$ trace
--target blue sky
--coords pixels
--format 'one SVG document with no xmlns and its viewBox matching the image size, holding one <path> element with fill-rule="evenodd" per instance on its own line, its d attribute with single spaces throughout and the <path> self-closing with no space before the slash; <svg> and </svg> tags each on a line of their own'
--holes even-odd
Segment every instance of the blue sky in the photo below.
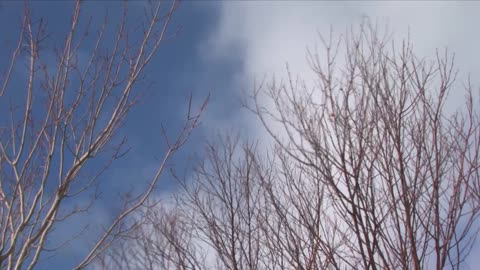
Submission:
<svg viewBox="0 0 480 270">
<path fill-rule="evenodd" d="M 231 129 L 257 139 L 263 138 L 265 134 L 251 115 L 242 110 L 240 104 L 242 92 L 250 90 L 255 79 L 273 75 L 285 76 L 285 63 L 288 62 L 294 74 L 303 76 L 307 81 L 313 79 L 305 58 L 305 48 L 313 47 L 318 40 L 318 32 L 328 34 L 330 27 L 341 34 L 349 25 L 357 23 L 365 16 L 389 23 L 397 38 L 405 37 L 409 28 L 416 51 L 423 56 L 432 56 L 437 48 L 448 47 L 455 51 L 457 66 L 461 69 L 460 80 L 469 74 L 480 74 L 478 25 L 480 20 L 476 13 L 480 10 L 479 3 L 415 2 L 402 3 L 364 2 L 272 2 L 220 2 L 184 1 L 174 16 L 171 29 L 181 28 L 179 35 L 164 44 L 145 73 L 147 79 L 155 84 L 145 92 L 145 97 L 129 116 L 121 134 L 127 136 L 129 144 L 132 148 L 128 155 L 117 162 L 102 178 L 103 188 L 108 191 L 102 198 L 102 202 L 92 213 L 68 221 L 57 229 L 66 234 L 80 230 L 81 226 L 74 225 L 106 221 L 110 208 L 109 202 L 116 191 L 135 186 L 135 182 L 152 175 L 165 148 L 161 135 L 160 122 L 171 130 L 179 127 L 178 123 L 184 118 L 189 94 L 193 94 L 195 104 L 199 104 L 210 93 L 211 99 L 201 125 L 188 144 L 173 162 L 181 170 L 191 164 L 190 160 L 202 150 L 202 142 L 220 132 Z M 35 16 L 44 17 L 48 23 L 51 43 L 61 42 L 60 35 L 68 25 L 73 2 L 47 1 L 33 1 L 32 8 Z M 3 2 L 0 11 L 1 36 L 0 63 L 4 63 L 9 46 L 14 45 L 23 9 L 22 2 Z M 113 22 L 119 15 L 119 1 L 86 1 L 82 14 L 98 22 L 107 11 Z M 43 262 L 41 269 L 67 269 L 78 257 L 82 250 L 82 244 L 73 244 L 62 249 L 64 258 L 55 257 Z M 134 16 L 141 16 L 143 5 L 142 1 L 131 1 L 128 9 Z M 164 178 L 160 189 L 166 194 L 175 189 L 168 174 Z M 462 106 L 456 100 L 464 95 L 453 93 L 451 108 Z M 473 84 L 480 85 L 480 78 L 473 76 Z"/>
<path fill-rule="evenodd" d="M 136 186 L 138 182 L 152 177 L 166 149 L 161 131 L 161 123 L 173 136 L 186 116 L 189 95 L 193 94 L 195 107 L 210 93 L 212 102 L 218 104 L 211 107 L 211 112 L 227 115 L 236 103 L 229 94 L 218 89 L 225 89 L 238 59 L 230 58 L 225 60 L 221 59 L 211 62 L 202 56 L 200 47 L 217 22 L 219 9 L 211 3 L 186 2 L 181 4 L 172 21 L 171 30 L 181 29 L 178 35 L 164 44 L 144 74 L 145 80 L 154 83 L 143 92 L 144 96 L 128 117 L 124 127 L 119 134 L 128 138 L 128 145 L 131 149 L 128 155 L 118 161 L 105 173 L 100 181 L 103 192 L 99 202 L 89 214 L 79 215 L 57 226 L 52 245 L 68 238 L 71 234 L 79 233 L 85 224 L 96 225 L 107 222 L 109 213 L 115 210 L 115 205 L 111 203 L 118 201 L 117 194 Z M 32 14 L 37 18 L 42 17 L 47 21 L 49 39 L 44 46 L 60 45 L 68 28 L 73 7 L 73 2 L 45 1 L 34 1 L 31 5 Z M 3 2 L 0 11 L 0 24 L 2 28 L 0 63 L 6 63 L 19 34 L 19 27 L 23 13 L 23 2 Z M 40 265 L 40 269 L 68 269 L 84 255 L 84 244 L 89 235 L 84 233 L 80 239 L 61 249 L 60 255 L 44 260 Z M 109 1 L 85 1 L 81 16 L 92 17 L 92 25 L 100 23 L 108 10 L 110 26 L 114 26 L 121 14 L 121 2 Z M 201 148 L 206 135 L 201 126 L 196 131 L 184 151 L 180 152 L 171 163 L 181 172 Z M 144 2 L 134 1 L 129 4 L 129 17 L 134 19 L 143 15 Z M 25 81 L 25 65 L 21 65 L 14 71 L 18 79 L 10 88 L 20 88 Z M 159 190 L 164 192 L 172 189 L 172 178 L 166 173 Z M 3 98 L 0 111 L 2 115 L 6 114 L 8 99 Z M 52 58 L 45 60 L 55 65 L 53 52 L 45 50 L 45 56 Z M 10 91 L 7 95 L 14 100 L 19 97 L 18 92 Z M 208 80 L 221 71 L 222 75 L 214 80 Z M 88 51 L 90 45 L 87 41 L 83 50 Z M 65 204 L 69 207 L 75 205 L 67 200 Z"/>
</svg>

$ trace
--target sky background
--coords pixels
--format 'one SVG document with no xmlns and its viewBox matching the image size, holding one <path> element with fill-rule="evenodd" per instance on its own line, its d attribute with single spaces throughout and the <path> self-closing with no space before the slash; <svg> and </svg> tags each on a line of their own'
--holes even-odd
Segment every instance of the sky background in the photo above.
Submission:
<svg viewBox="0 0 480 270">
<path fill-rule="evenodd" d="M 178 122 L 185 118 L 188 95 L 193 94 L 195 104 L 199 104 L 210 93 L 211 97 L 208 108 L 202 119 L 202 124 L 188 144 L 173 162 L 180 171 L 191 165 L 195 154 L 201 154 L 203 141 L 229 129 L 244 136 L 261 140 L 265 135 L 255 117 L 241 108 L 240 100 L 253 86 L 254 80 L 272 76 L 284 79 L 287 62 L 294 76 L 298 75 L 310 83 L 313 78 L 306 61 L 306 48 L 312 49 L 319 42 L 318 33 L 328 35 L 331 27 L 336 34 L 342 34 L 348 27 L 357 25 L 366 16 L 383 24 L 387 23 L 396 40 L 405 38 L 409 30 L 417 56 L 433 57 L 436 49 L 447 48 L 455 53 L 456 65 L 460 71 L 458 83 L 471 74 L 472 84 L 480 86 L 480 40 L 478 28 L 480 24 L 480 2 L 412 1 L 386 3 L 382 1 L 368 2 L 329 2 L 317 1 L 299 2 L 277 1 L 210 1 L 184 1 L 175 14 L 171 27 L 181 29 L 178 36 L 164 44 L 144 75 L 155 84 L 145 93 L 146 97 L 131 113 L 121 134 L 128 137 L 128 143 L 132 148 L 129 155 L 118 161 L 102 178 L 103 187 L 111 193 L 104 195 L 102 203 L 95 207 L 91 213 L 71 219 L 57 228 L 65 235 L 80 231 L 82 224 L 98 224 L 106 221 L 111 209 L 108 200 L 116 191 L 135 186 L 135 182 L 152 176 L 165 148 L 161 135 L 160 122 L 172 130 L 178 127 Z M 60 42 L 64 29 L 68 26 L 73 2 L 45 1 L 34 1 L 32 7 L 35 16 L 47 19 L 51 40 Z M 18 27 L 23 8 L 22 2 L 5 1 L 0 4 L 0 65 L 6 62 L 8 49 L 18 36 Z M 63 248 L 59 256 L 42 261 L 41 269 L 67 269 L 78 259 L 84 248 L 85 238 Z M 120 14 L 118 1 L 86 1 L 81 16 L 94 17 L 94 22 L 103 18 L 106 9 L 114 21 Z M 457 89 L 451 92 L 450 108 L 461 106 L 462 91 L 459 83 Z M 161 190 L 162 196 L 175 190 L 172 178 L 167 175 L 162 179 Z M 141 16 L 144 5 L 141 1 L 131 1 L 128 10 L 135 16 Z M 478 256 L 471 256 L 471 265 L 479 265 Z"/>
</svg>

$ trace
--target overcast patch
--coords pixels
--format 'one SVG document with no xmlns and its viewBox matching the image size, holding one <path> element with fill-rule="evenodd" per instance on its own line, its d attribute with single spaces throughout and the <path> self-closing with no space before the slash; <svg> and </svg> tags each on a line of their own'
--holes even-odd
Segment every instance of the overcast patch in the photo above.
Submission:
<svg viewBox="0 0 480 270">
<path fill-rule="evenodd" d="M 441 52 L 448 46 L 450 52 L 454 52 L 456 66 L 460 71 L 457 82 L 450 95 L 449 109 L 461 107 L 464 98 L 462 84 L 467 78 L 468 74 L 472 75 L 472 82 L 476 89 L 480 84 L 480 65 L 479 56 L 480 40 L 477 29 L 480 24 L 480 18 L 477 14 L 480 7 L 480 2 L 380 2 L 347 2 L 343 1 L 335 2 L 324 1 L 295 2 L 279 1 L 275 2 L 239 1 L 224 1 L 221 8 L 220 17 L 216 28 L 208 39 L 205 46 L 211 49 L 203 51 L 212 59 L 243 56 L 242 65 L 237 67 L 235 79 L 230 82 L 230 93 L 237 95 L 240 90 L 252 89 L 254 80 L 274 75 L 279 78 L 286 78 L 285 66 L 288 62 L 293 77 L 297 75 L 309 82 L 315 78 L 306 61 L 306 48 L 314 48 L 319 41 L 318 34 L 328 35 L 331 27 L 336 35 L 343 34 L 348 27 L 358 25 L 366 16 L 375 22 L 388 24 L 394 39 L 400 41 L 410 35 L 415 53 L 420 57 L 434 57 L 437 49 Z M 261 127 L 252 114 L 248 121 L 231 121 L 231 127 L 242 125 L 255 137 L 262 136 Z M 220 121 L 221 116 L 210 115 L 208 124 L 212 125 Z M 480 263 L 474 256 L 469 256 L 469 265 Z M 244 112 L 239 112 L 231 119 L 244 118 Z M 478 246 L 472 254 L 478 253 Z"/>
<path fill-rule="evenodd" d="M 459 82 L 465 81 L 468 74 L 478 74 L 480 70 L 477 50 L 480 46 L 480 39 L 475 28 L 480 24 L 480 19 L 476 14 L 480 7 L 480 3 L 472 2 L 407 2 L 322 2 L 256 2 L 224 1 L 222 5 L 217 27 L 206 42 L 211 50 L 205 51 L 211 59 L 234 57 L 236 53 L 241 53 L 243 65 L 238 67 L 236 80 L 231 82 L 229 91 L 241 91 L 252 88 L 254 80 L 274 75 L 284 78 L 286 62 L 294 76 L 298 75 L 308 81 L 314 79 L 306 60 L 306 48 L 314 48 L 319 41 L 318 34 L 328 35 L 331 27 L 336 35 L 344 33 L 346 29 L 357 24 L 367 17 L 382 24 L 388 24 L 394 35 L 394 39 L 400 41 L 410 33 L 415 52 L 422 57 L 434 57 L 437 48 L 441 50 L 448 47 L 450 52 L 455 52 L 455 62 L 460 71 Z M 461 98 L 453 98 L 451 106 L 458 107 L 463 95 L 452 94 Z M 473 76 L 472 82 L 476 85 L 480 84 L 478 77 Z"/>
</svg>

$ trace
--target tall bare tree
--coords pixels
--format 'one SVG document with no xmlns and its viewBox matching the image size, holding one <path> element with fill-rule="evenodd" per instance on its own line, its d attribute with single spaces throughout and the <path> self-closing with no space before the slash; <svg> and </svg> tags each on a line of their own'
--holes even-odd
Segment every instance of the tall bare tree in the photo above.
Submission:
<svg viewBox="0 0 480 270">
<path fill-rule="evenodd" d="M 261 246 L 261 230 L 259 230 L 259 210 L 263 204 L 258 171 L 255 155 L 255 145 L 240 142 L 238 137 L 232 136 L 220 136 L 218 141 L 207 146 L 205 159 L 201 161 L 190 181 L 182 182 L 184 192 L 179 197 L 179 207 L 192 225 L 192 238 L 197 239 L 211 247 L 211 250 L 217 254 L 215 266 L 219 269 L 257 269 L 262 259 Z"/>
<path fill-rule="evenodd" d="M 18 44 L 12 52 L 10 60 L 0 79 L 0 101 L 4 104 L 11 99 L 10 115 L 3 106 L 0 129 L 0 269 L 33 269 L 45 252 L 56 252 L 47 242 L 56 235 L 55 225 L 90 208 L 74 209 L 66 207 L 66 200 L 71 201 L 85 200 L 85 194 L 93 194 L 91 205 L 95 203 L 95 189 L 99 183 L 99 175 L 114 161 L 124 154 L 124 140 L 118 140 L 116 136 L 128 113 L 137 100 L 139 92 L 134 90 L 146 67 L 171 32 L 167 30 L 178 1 L 152 2 L 145 10 L 143 21 L 137 29 L 128 22 L 129 14 L 125 5 L 116 28 L 110 28 L 106 17 L 103 24 L 95 26 L 86 24 L 88 18 L 82 15 L 82 1 L 76 1 L 73 6 L 70 26 L 59 49 L 50 46 L 51 42 L 46 42 L 48 30 L 44 20 L 34 18 L 27 3 L 19 33 Z M 84 269 L 117 238 L 138 226 L 138 222 L 132 222 L 128 217 L 146 204 L 169 160 L 187 140 L 198 122 L 199 113 L 189 114 L 175 138 L 166 139 L 168 146 L 153 178 L 144 183 L 136 195 L 115 206 L 121 210 L 95 241 L 74 269 Z M 19 78 L 15 71 L 26 60 L 28 64 L 25 77 Z M 54 66 L 47 59 L 49 54 L 56 54 Z M 83 55 L 85 48 L 91 48 L 87 56 Z M 69 239 L 73 236 L 56 236 Z M 84 29 L 79 25 L 87 25 Z"/>
<path fill-rule="evenodd" d="M 182 214 L 177 216 L 191 226 L 183 227 L 194 243 L 202 242 L 210 246 L 209 256 L 216 264 L 206 269 L 400 269 L 460 269 L 469 255 L 479 230 L 480 190 L 480 128 L 479 99 L 469 81 L 463 89 L 457 89 L 453 55 L 438 53 L 434 59 L 417 58 L 408 39 L 398 45 L 376 27 L 368 22 L 338 38 L 321 39 L 324 51 L 309 52 L 309 61 L 315 76 L 315 86 L 311 87 L 290 75 L 284 82 L 273 80 L 256 87 L 249 108 L 258 116 L 273 142 L 270 154 L 259 153 L 251 146 L 240 147 L 239 140 L 229 138 L 211 146 L 192 179 L 184 183 L 177 206 Z M 448 95 L 452 90 L 465 94 L 465 106 L 450 114 Z"/>
<path fill-rule="evenodd" d="M 302 268 L 309 269 L 336 268 L 389 269 L 460 268 L 471 248 L 479 228 L 479 204 L 477 187 L 480 180 L 480 120 L 473 88 L 468 82 L 466 86 L 465 106 L 452 115 L 446 114 L 447 98 L 457 74 L 453 64 L 453 56 L 438 54 L 430 61 L 416 57 L 408 39 L 399 46 L 381 35 L 377 28 L 366 22 L 357 32 L 353 31 L 335 41 L 322 39 L 325 50 L 323 59 L 317 52 L 309 53 L 309 59 L 316 76 L 316 86 L 312 90 L 290 77 L 286 83 L 273 82 L 256 90 L 253 109 L 275 141 L 283 164 L 298 174 L 289 177 L 288 193 L 296 195 L 294 201 L 286 201 L 296 210 L 286 212 L 293 224 L 305 227 L 314 236 L 308 246 L 300 250 L 311 250 L 311 255 Z M 265 96 L 273 106 L 263 107 Z M 341 55 L 344 65 L 336 66 Z M 281 131 L 271 128 L 275 122 Z M 318 260 L 313 257 L 320 253 Z"/>
</svg>

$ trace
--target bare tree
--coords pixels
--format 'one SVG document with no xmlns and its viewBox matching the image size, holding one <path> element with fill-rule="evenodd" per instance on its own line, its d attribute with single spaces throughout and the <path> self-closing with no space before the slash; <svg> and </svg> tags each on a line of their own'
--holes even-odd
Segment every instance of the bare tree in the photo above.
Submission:
<svg viewBox="0 0 480 270">
<path fill-rule="evenodd" d="M 192 269 L 207 269 L 205 261 L 205 253 L 198 249 L 197 244 L 190 233 L 192 229 L 191 225 L 178 209 L 166 209 L 158 204 L 157 207 L 149 207 L 146 212 L 136 218 L 144 220 L 140 225 L 122 241 L 120 241 L 101 256 L 101 258 L 96 265 L 101 269 L 180 269 L 185 270 Z"/>
<path fill-rule="evenodd" d="M 44 20 L 33 18 L 27 3 L 19 33 L 18 44 L 11 56 L 10 62 L 3 74 L 0 83 L 0 101 L 11 100 L 10 115 L 3 113 L 0 128 L 0 269 L 32 269 L 37 265 L 42 254 L 55 251 L 55 247 L 48 246 L 48 240 L 55 234 L 54 227 L 60 222 L 90 208 L 70 209 L 65 207 L 66 198 L 70 201 L 85 199 L 85 194 L 93 194 L 90 205 L 95 203 L 99 175 L 114 161 L 124 154 L 124 140 L 118 140 L 116 135 L 130 110 L 138 99 L 138 92 L 134 90 L 146 67 L 169 34 L 167 30 L 172 16 L 177 6 L 178 2 L 153 2 L 145 9 L 144 20 L 139 28 L 133 28 L 129 21 L 126 6 L 112 37 L 106 18 L 103 24 L 95 28 L 91 26 L 81 30 L 79 25 L 84 25 L 81 1 L 76 1 L 73 8 L 69 31 L 65 35 L 64 43 L 58 48 L 49 47 L 49 43 L 44 43 L 47 37 L 47 29 Z M 190 114 L 174 139 L 165 138 L 168 147 L 154 177 L 141 187 L 139 193 L 118 205 L 121 210 L 95 241 L 74 269 L 83 269 L 94 260 L 120 236 L 137 227 L 138 223 L 127 219 L 138 209 L 145 206 L 169 160 L 186 141 L 197 124 L 203 105 L 198 113 Z M 25 59 L 29 62 L 23 85 L 14 71 Z M 81 62 L 79 52 L 83 47 L 92 48 L 85 63 Z M 49 53 L 57 53 L 54 67 L 43 57 Z M 97 171 L 92 173 L 91 169 L 100 167 Z"/>
<path fill-rule="evenodd" d="M 178 205 L 191 225 L 192 229 L 192 237 L 209 246 L 217 254 L 215 267 L 219 269 L 258 269 L 262 258 L 261 249 L 261 232 L 259 228 L 259 210 L 263 204 L 258 171 L 256 164 L 255 145 L 247 143 L 242 144 L 237 136 L 219 136 L 218 142 L 207 145 L 206 156 L 197 167 L 192 178 L 188 181 L 182 181 L 183 191 L 179 196 Z"/>
<path fill-rule="evenodd" d="M 255 88 L 249 109 L 258 116 L 274 142 L 270 154 L 258 153 L 252 145 L 242 145 L 239 140 L 228 136 L 217 144 L 209 145 L 206 156 L 190 180 L 182 182 L 183 193 L 179 194 L 178 207 L 182 213 L 179 217 L 191 226 L 183 227 L 194 243 L 202 242 L 210 246 L 209 258 L 217 263 L 206 268 L 233 269 L 460 269 L 469 255 L 479 230 L 480 190 L 480 117 L 473 87 L 468 83 L 465 88 L 465 106 L 450 115 L 447 110 L 448 94 L 455 86 L 456 73 L 451 55 L 437 53 L 434 59 L 429 60 L 416 57 L 409 39 L 398 45 L 369 22 L 339 38 L 321 39 L 325 53 L 308 52 L 309 60 L 316 77 L 315 86 L 311 87 L 290 75 L 286 81 L 265 83 Z"/>
<path fill-rule="evenodd" d="M 255 154 L 255 144 L 241 144 L 237 136 L 220 136 L 218 142 L 208 144 L 205 155 L 196 167 L 191 177 L 179 177 L 174 171 L 174 176 L 179 180 L 180 190 L 175 196 L 175 203 L 169 211 L 165 211 L 160 208 L 152 208 L 139 218 L 149 220 L 139 228 L 138 233 L 124 244 L 117 246 L 105 256 L 103 267 L 110 269 L 235 269 L 259 269 L 263 256 L 260 242 L 262 238 L 259 228 L 259 211 L 263 205 L 257 164 Z M 137 254 L 126 256 L 122 254 Z"/>
<path fill-rule="evenodd" d="M 351 32 L 336 41 L 322 39 L 325 50 L 324 59 L 317 52 L 309 53 L 309 59 L 317 78 L 316 85 L 312 90 L 290 77 L 286 83 L 273 82 L 257 89 L 254 96 L 255 104 L 252 108 L 276 142 L 284 168 L 297 172 L 286 180 L 289 197 L 295 196 L 293 200 L 287 200 L 278 211 L 280 219 L 289 219 L 289 227 L 302 226 L 315 237 L 303 238 L 305 242 L 312 238 L 308 248 L 296 245 L 300 253 L 306 250 L 312 255 L 320 253 L 320 260 L 305 260 L 302 269 L 344 268 L 387 269 L 460 268 L 470 250 L 478 231 L 479 200 L 477 187 L 480 180 L 479 154 L 480 140 L 480 121 L 471 84 L 466 85 L 465 108 L 452 115 L 446 114 L 447 97 L 456 77 L 452 57 L 438 53 L 433 62 L 417 58 L 408 39 L 399 46 L 381 36 L 377 28 L 367 23 L 357 32 Z M 344 66 L 337 67 L 339 54 L 344 56 Z M 263 106 L 265 97 L 274 105 L 270 107 Z M 272 198 L 281 201 L 278 195 L 270 192 Z M 280 131 L 271 127 L 275 123 L 281 127 Z M 283 235 L 287 240 L 291 229 Z M 314 190 L 312 197 L 305 198 L 313 192 L 304 189 Z"/>
</svg>

